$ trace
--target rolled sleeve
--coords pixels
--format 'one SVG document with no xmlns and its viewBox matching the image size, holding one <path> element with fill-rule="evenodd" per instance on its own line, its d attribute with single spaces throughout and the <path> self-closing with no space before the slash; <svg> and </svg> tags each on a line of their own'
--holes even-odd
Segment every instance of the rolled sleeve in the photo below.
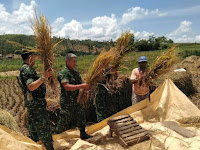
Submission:
<svg viewBox="0 0 200 150">
<path fill-rule="evenodd" d="M 27 86 L 33 82 L 34 80 L 32 78 L 28 78 L 30 79 L 27 79 L 26 84 Z"/>
<path fill-rule="evenodd" d="M 62 84 L 68 82 L 69 83 L 68 73 L 64 72 L 60 72 L 59 75 L 59 79 Z"/>
<path fill-rule="evenodd" d="M 62 84 L 68 82 L 69 84 L 69 80 L 65 77 L 61 79 L 61 82 Z"/>
<path fill-rule="evenodd" d="M 27 86 L 33 82 L 34 80 L 34 74 L 33 73 L 28 66 L 27 66 L 23 67 L 23 68 L 21 72 L 21 79 L 23 83 Z"/>
</svg>

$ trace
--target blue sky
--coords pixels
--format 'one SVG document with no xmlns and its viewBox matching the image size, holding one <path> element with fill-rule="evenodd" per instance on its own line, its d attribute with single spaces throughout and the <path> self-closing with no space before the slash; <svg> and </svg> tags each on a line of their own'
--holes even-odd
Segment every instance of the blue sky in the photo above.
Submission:
<svg viewBox="0 0 200 150">
<path fill-rule="evenodd" d="M 200 42 L 200 1 L 196 0 L 147 0 L 73 0 L 57 0 L 59 1 L 51 0 L 0 0 L 0 34 L 32 34 L 29 24 L 29 19 L 33 14 L 32 8 L 36 5 L 39 10 L 47 17 L 52 27 L 52 32 L 54 36 L 64 37 L 68 37 L 72 39 L 81 39 L 104 40 L 117 39 L 123 30 L 131 30 L 138 39 L 147 39 L 150 35 L 161 36 L 165 36 L 172 39 L 177 42 Z"/>
</svg>

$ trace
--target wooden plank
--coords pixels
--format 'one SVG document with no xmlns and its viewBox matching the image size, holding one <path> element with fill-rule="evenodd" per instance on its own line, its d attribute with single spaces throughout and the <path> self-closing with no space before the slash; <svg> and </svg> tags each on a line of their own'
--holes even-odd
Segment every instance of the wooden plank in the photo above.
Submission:
<svg viewBox="0 0 200 150">
<path fill-rule="evenodd" d="M 118 123 L 131 122 L 136 122 L 132 119 L 134 118 L 128 117 L 130 118 L 126 118 L 113 122 L 113 123 L 117 124 Z"/>
<path fill-rule="evenodd" d="M 139 138 L 133 139 L 129 141 L 126 142 L 126 143 L 128 146 L 136 144 L 146 140 L 149 140 L 151 138 L 147 135 L 145 136 L 143 136 Z"/>
<path fill-rule="evenodd" d="M 117 129 L 117 132 L 119 132 L 120 135 L 130 132 L 139 130 L 143 129 L 139 126 L 132 128 L 128 128 L 124 130 L 119 131 Z"/>
<path fill-rule="evenodd" d="M 116 128 L 117 131 L 120 131 L 132 128 L 132 130 L 136 130 L 133 128 L 139 127 L 136 129 L 140 129 L 141 127 L 136 125 L 130 124 L 130 125 L 119 127 L 121 128 Z"/>
<path fill-rule="evenodd" d="M 129 125 L 133 125 L 133 127 L 138 126 L 139 126 L 139 124 L 131 122 L 126 122 L 124 123 L 115 124 L 114 127 L 114 128 L 118 128 L 123 127 Z"/>
<path fill-rule="evenodd" d="M 126 140 L 124 141 L 126 142 L 132 140 L 136 138 L 140 138 L 140 137 L 148 135 L 148 133 L 144 132 L 142 133 L 138 133 L 140 134 L 130 136 L 122 139 Z"/>
<path fill-rule="evenodd" d="M 128 145 L 124 140 L 123 138 L 119 137 L 119 144 L 122 146 L 127 148 L 128 146 Z"/>
<path fill-rule="evenodd" d="M 111 122 L 117 121 L 125 118 L 129 118 L 131 116 L 129 115 L 122 115 L 109 119 L 110 123 Z"/>
<path fill-rule="evenodd" d="M 121 135 L 122 138 L 125 138 L 133 135 L 137 135 L 137 134 L 145 132 L 145 133 L 147 132 L 143 129 L 138 129 L 140 130 L 137 130 L 130 132 L 122 134 Z"/>
</svg>

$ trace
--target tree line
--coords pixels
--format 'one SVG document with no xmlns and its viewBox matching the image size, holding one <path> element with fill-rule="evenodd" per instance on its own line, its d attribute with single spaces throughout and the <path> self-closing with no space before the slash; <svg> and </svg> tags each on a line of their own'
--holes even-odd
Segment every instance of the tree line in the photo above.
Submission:
<svg viewBox="0 0 200 150">
<path fill-rule="evenodd" d="M 93 41 L 89 39 L 85 40 L 72 40 L 68 38 L 64 38 L 52 37 L 54 43 L 56 43 L 62 40 L 63 40 L 57 47 L 55 51 L 55 53 L 59 54 L 64 55 L 68 52 L 73 52 L 79 55 L 93 54 L 97 54 L 104 49 L 108 50 L 111 47 L 115 46 L 116 42 L 112 40 L 108 41 Z M 145 39 L 140 40 L 136 39 L 133 37 L 129 45 L 128 50 L 133 51 L 147 51 L 165 49 L 169 47 L 173 42 L 171 39 L 167 39 L 167 38 L 163 36 L 159 37 L 150 36 L 149 39 L 145 40 Z M 34 36 L 32 35 L 23 35 L 10 34 L 6 35 L 0 35 L 0 54 L 4 56 L 8 54 L 18 54 L 20 49 L 22 48 L 18 47 L 17 47 L 10 44 L 6 41 L 8 40 L 17 42 L 25 46 L 30 46 L 34 47 L 36 43 L 35 44 Z"/>
</svg>

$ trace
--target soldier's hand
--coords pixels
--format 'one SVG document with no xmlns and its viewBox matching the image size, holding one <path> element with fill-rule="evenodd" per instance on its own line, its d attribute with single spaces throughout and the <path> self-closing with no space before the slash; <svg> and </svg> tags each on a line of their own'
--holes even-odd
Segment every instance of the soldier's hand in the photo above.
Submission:
<svg viewBox="0 0 200 150">
<path fill-rule="evenodd" d="M 90 85 L 85 83 L 82 84 L 82 89 L 89 90 L 90 89 Z"/>
<path fill-rule="evenodd" d="M 53 73 L 50 69 L 45 71 L 43 77 L 47 80 L 49 77 L 53 76 Z"/>
</svg>

